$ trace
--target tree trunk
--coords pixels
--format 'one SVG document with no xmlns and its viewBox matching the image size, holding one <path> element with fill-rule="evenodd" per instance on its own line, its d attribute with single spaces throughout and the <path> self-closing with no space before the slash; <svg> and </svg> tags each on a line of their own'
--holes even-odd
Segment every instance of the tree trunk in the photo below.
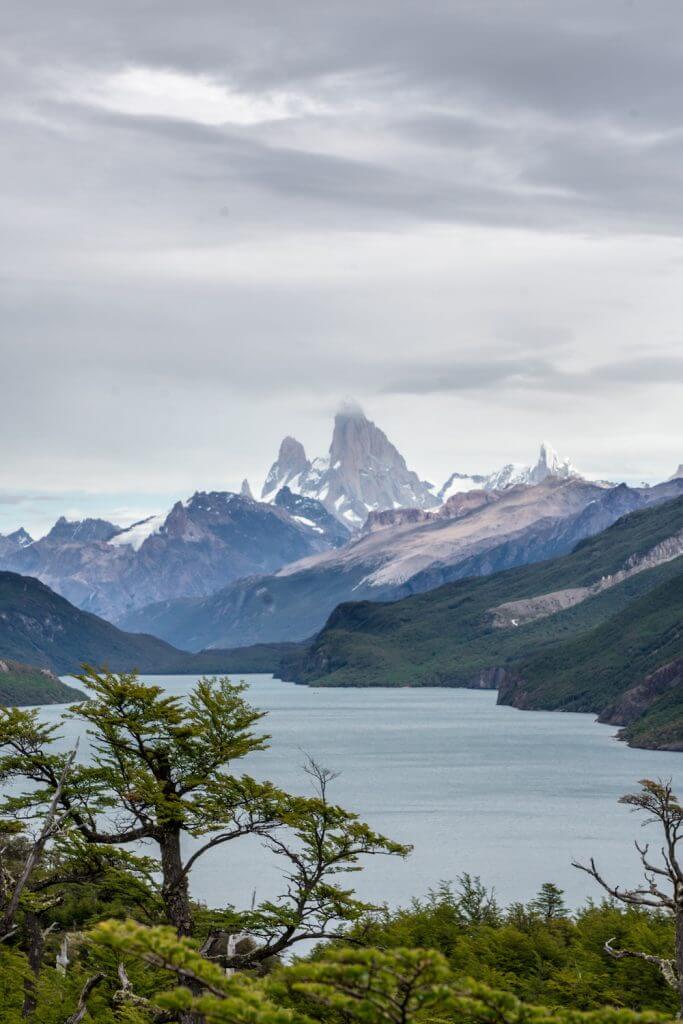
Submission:
<svg viewBox="0 0 683 1024">
<path fill-rule="evenodd" d="M 187 875 L 183 873 L 180 842 L 180 828 L 166 827 L 159 841 L 162 871 L 162 895 L 168 920 L 176 929 L 178 936 L 190 936 L 193 931 L 194 923 L 191 911 Z M 201 1018 L 191 1012 L 181 1011 L 179 1019 L 180 1024 L 201 1024 Z M 189 984 L 188 986 L 194 995 L 200 995 L 201 989 Z"/>
<path fill-rule="evenodd" d="M 159 841 L 161 857 L 162 879 L 162 897 L 169 922 L 175 927 L 179 936 L 188 936 L 192 934 L 194 924 L 191 912 L 187 876 L 183 872 L 180 844 L 180 828 L 166 828 Z"/>
<path fill-rule="evenodd" d="M 679 1000 L 679 1010 L 678 1017 L 683 1019 L 683 894 L 676 892 L 675 938 L 676 966 Z"/>
<path fill-rule="evenodd" d="M 37 1004 L 36 987 L 41 968 L 44 948 L 44 936 L 39 917 L 34 912 L 27 910 L 24 914 L 24 928 L 26 952 L 31 974 L 26 976 L 24 983 L 24 998 L 22 1010 L 22 1017 L 31 1017 L 35 1012 Z"/>
</svg>

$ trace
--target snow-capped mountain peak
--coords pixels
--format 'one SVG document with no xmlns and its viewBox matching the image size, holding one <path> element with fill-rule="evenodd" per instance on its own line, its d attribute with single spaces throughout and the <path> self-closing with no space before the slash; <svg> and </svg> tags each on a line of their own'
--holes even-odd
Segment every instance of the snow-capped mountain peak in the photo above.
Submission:
<svg viewBox="0 0 683 1024">
<path fill-rule="evenodd" d="M 434 508 L 440 503 L 430 485 L 408 469 L 405 460 L 381 429 L 366 417 L 361 408 L 353 403 L 345 403 L 337 413 L 328 457 L 308 460 L 302 445 L 292 438 L 285 438 L 276 461 L 271 468 L 262 491 L 263 500 L 273 501 L 280 487 L 288 486 L 292 492 L 320 500 L 333 515 L 352 528 L 361 527 L 369 512 L 397 508 Z"/>
<path fill-rule="evenodd" d="M 452 473 L 439 492 L 440 500 L 445 501 L 453 494 L 479 488 L 486 490 L 502 490 L 509 487 L 520 485 L 534 486 L 551 477 L 558 479 L 578 478 L 581 476 L 568 459 L 561 458 L 553 447 L 544 440 L 540 446 L 539 455 L 535 464 L 529 465 L 510 463 L 487 475 Z"/>
</svg>

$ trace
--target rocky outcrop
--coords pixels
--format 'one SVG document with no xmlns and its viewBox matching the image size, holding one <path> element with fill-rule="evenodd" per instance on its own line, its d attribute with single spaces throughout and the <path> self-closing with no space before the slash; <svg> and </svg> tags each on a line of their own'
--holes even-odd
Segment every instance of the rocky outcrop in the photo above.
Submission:
<svg viewBox="0 0 683 1024">
<path fill-rule="evenodd" d="M 327 510 L 323 504 L 316 500 L 292 492 L 286 485 L 277 494 L 274 502 L 275 506 L 284 510 L 297 522 L 325 537 L 329 546 L 336 548 L 340 547 L 347 543 L 351 536 L 350 530 Z"/>
<path fill-rule="evenodd" d="M 269 472 L 262 490 L 262 499 L 272 501 L 280 488 L 287 485 L 291 491 L 321 501 L 330 512 L 352 529 L 360 529 L 370 512 L 408 508 L 425 509 L 436 508 L 440 503 L 430 484 L 422 480 L 407 467 L 405 460 L 383 432 L 356 405 L 344 405 L 335 418 L 333 435 L 328 457 L 309 461 L 301 444 L 291 437 L 284 438 L 276 461 Z"/>
<path fill-rule="evenodd" d="M 599 716 L 599 721 L 608 724 L 627 726 L 639 719 L 660 697 L 683 684 L 683 658 L 678 658 L 663 666 L 644 678 L 642 682 L 631 688 L 621 695 L 618 700 L 604 709 Z"/>
<path fill-rule="evenodd" d="M 516 677 L 507 669 L 501 666 L 496 666 L 488 668 L 482 669 L 465 684 L 467 688 L 473 689 L 500 690 L 506 687 L 513 686 L 516 682 Z"/>
<path fill-rule="evenodd" d="M 434 521 L 435 513 L 415 508 L 407 509 L 389 509 L 377 512 L 373 511 L 369 513 L 362 529 L 362 534 L 364 535 L 388 528 L 409 525 L 414 525 Z"/>
<path fill-rule="evenodd" d="M 590 586 L 570 588 L 503 604 L 491 610 L 490 617 L 493 627 L 504 628 L 516 627 L 563 611 L 616 586 L 632 577 L 683 555 L 683 529 L 657 544 L 650 550 L 643 554 L 634 554 L 629 557 L 620 570 L 602 577 Z"/>
<path fill-rule="evenodd" d="M 307 458 L 303 445 L 293 437 L 287 435 L 281 443 L 277 458 L 271 467 L 262 488 L 261 497 L 263 501 L 272 501 L 282 487 L 292 485 L 292 489 L 299 491 L 303 482 L 312 465 Z"/>
</svg>

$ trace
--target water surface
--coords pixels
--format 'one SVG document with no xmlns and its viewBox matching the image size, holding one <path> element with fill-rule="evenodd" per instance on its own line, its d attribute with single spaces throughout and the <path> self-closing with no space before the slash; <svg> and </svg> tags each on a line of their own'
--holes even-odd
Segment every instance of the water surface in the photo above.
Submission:
<svg viewBox="0 0 683 1024">
<path fill-rule="evenodd" d="M 293 791 L 307 792 L 308 782 L 301 768 L 306 752 L 340 775 L 332 787 L 335 801 L 360 814 L 374 828 L 415 848 L 408 860 L 382 857 L 368 860 L 366 870 L 351 877 L 360 896 L 398 906 L 465 871 L 482 876 L 504 902 L 530 899 L 545 880 L 553 881 L 565 889 L 571 905 L 601 893 L 589 878 L 571 867 L 571 860 L 595 857 L 607 876 L 624 884 L 638 879 L 638 860 L 631 842 L 644 837 L 639 818 L 616 801 L 643 777 L 670 777 L 683 792 L 683 754 L 633 750 L 614 739 L 615 728 L 599 725 L 588 715 L 522 711 L 496 705 L 494 692 L 435 688 L 409 689 L 312 689 L 260 675 L 247 676 L 250 702 L 269 712 L 263 728 L 273 736 L 269 750 L 243 760 L 244 769 Z M 280 877 L 271 855 L 264 853 L 256 841 L 248 838 L 211 852 L 197 864 L 191 879 L 194 894 L 211 905 L 248 905 L 255 889 L 258 900 L 278 894 Z M 176 694 L 186 693 L 195 680 L 187 676 L 146 677 Z M 75 722 L 65 727 L 64 742 L 72 744 L 76 734 Z M 41 710 L 47 719 L 55 719 L 63 709 L 51 706 Z"/>
</svg>

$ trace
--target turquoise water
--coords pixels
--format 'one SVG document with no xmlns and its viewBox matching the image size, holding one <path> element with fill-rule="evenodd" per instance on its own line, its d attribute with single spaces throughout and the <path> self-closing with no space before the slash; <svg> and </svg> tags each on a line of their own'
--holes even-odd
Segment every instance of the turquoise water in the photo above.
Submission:
<svg viewBox="0 0 683 1024">
<path fill-rule="evenodd" d="M 480 875 L 504 902 L 530 899 L 543 881 L 552 880 L 564 888 L 572 905 L 600 892 L 589 878 L 571 867 L 571 861 L 595 856 L 609 878 L 626 884 L 638 878 L 638 861 L 632 839 L 645 837 L 639 819 L 616 801 L 643 777 L 671 777 L 683 792 L 683 754 L 633 750 L 614 740 L 614 728 L 598 725 L 587 715 L 519 711 L 495 705 L 495 693 L 453 689 L 310 689 L 259 675 L 245 677 L 253 704 L 269 712 L 263 728 L 272 735 L 270 750 L 242 761 L 245 770 L 295 791 L 307 792 L 308 781 L 300 768 L 307 753 L 340 775 L 333 785 L 333 798 L 394 839 L 415 845 L 408 860 L 382 857 L 368 861 L 366 870 L 351 877 L 359 895 L 396 906 L 465 871 Z M 280 876 L 271 856 L 250 838 L 210 852 L 196 867 L 191 878 L 194 895 L 215 906 L 249 904 L 255 888 L 257 900 L 278 895 Z M 143 677 L 164 685 L 170 692 L 183 694 L 193 685 L 193 677 Z M 73 744 L 75 723 L 67 725 L 63 742 Z M 45 718 L 55 719 L 62 708 L 43 708 Z"/>
</svg>

